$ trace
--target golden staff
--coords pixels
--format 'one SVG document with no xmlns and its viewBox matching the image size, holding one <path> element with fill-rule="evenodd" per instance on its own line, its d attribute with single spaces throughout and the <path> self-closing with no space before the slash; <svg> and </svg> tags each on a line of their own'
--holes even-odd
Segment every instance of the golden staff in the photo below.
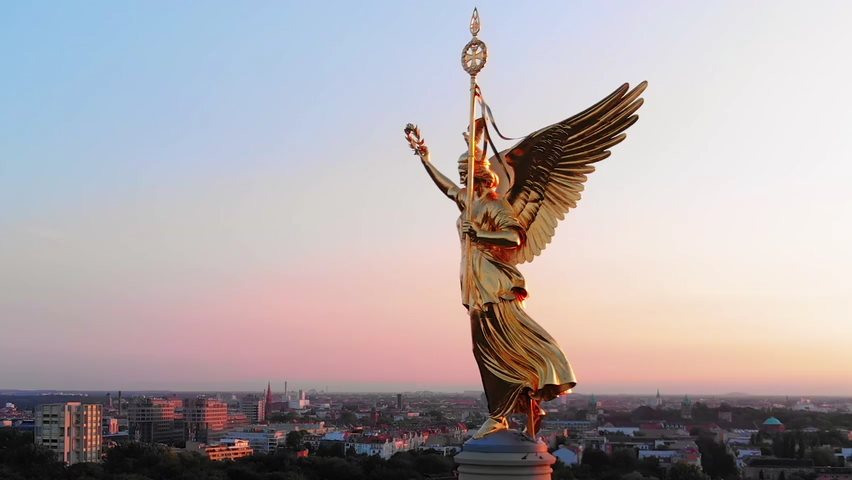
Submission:
<svg viewBox="0 0 852 480">
<path fill-rule="evenodd" d="M 470 31 L 473 37 L 464 47 L 461 58 L 463 68 L 470 76 L 470 116 L 468 140 L 469 146 L 469 152 L 466 183 L 467 187 L 466 219 L 471 222 L 474 196 L 475 156 L 476 137 L 475 124 L 476 76 L 486 63 L 487 57 L 487 49 L 485 43 L 477 38 L 480 28 L 480 21 L 477 9 L 475 7 L 470 23 Z M 468 260 L 466 268 L 466 291 L 469 295 L 472 287 L 471 276 L 472 272 L 471 239 L 467 235 L 466 240 L 466 253 Z"/>
</svg>

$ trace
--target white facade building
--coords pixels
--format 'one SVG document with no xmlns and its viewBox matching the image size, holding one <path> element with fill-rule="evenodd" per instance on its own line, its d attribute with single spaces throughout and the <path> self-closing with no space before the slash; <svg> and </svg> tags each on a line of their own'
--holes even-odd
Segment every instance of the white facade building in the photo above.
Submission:
<svg viewBox="0 0 852 480">
<path fill-rule="evenodd" d="M 94 404 L 82 404 L 78 402 L 68 402 L 39 405 L 35 410 L 35 444 L 44 446 L 55 452 L 57 459 L 68 465 L 83 462 L 97 462 L 101 461 L 103 409 L 102 405 Z"/>
<path fill-rule="evenodd" d="M 291 399 L 288 402 L 288 407 L 292 410 L 302 410 L 307 408 L 310 406 L 310 402 L 307 398 L 305 392 L 299 389 L 298 396 L 295 400 Z"/>
<path fill-rule="evenodd" d="M 553 452 L 553 455 L 558 459 L 564 464 L 568 466 L 576 465 L 580 464 L 582 458 L 581 454 L 583 449 L 581 448 L 572 449 L 565 445 L 560 445 L 558 449 Z"/>
<path fill-rule="evenodd" d="M 239 431 L 230 431 L 222 438 L 222 442 L 228 442 L 236 440 L 246 440 L 255 452 L 266 454 L 275 452 L 279 447 L 283 447 L 285 443 L 287 432 L 273 428 L 247 428 Z"/>
</svg>

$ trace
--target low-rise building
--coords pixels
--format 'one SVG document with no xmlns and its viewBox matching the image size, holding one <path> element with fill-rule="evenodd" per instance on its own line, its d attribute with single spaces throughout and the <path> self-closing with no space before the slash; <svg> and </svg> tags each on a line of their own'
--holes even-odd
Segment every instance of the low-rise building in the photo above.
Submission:
<svg viewBox="0 0 852 480">
<path fill-rule="evenodd" d="M 816 467 L 816 480 L 852 480 L 852 468 L 848 467 Z"/>
<path fill-rule="evenodd" d="M 401 440 L 381 436 L 371 437 L 366 437 L 362 436 L 346 444 L 347 453 L 351 448 L 357 455 L 378 456 L 384 459 L 389 459 L 396 453 L 402 449 L 402 444 Z"/>
<path fill-rule="evenodd" d="M 318 422 L 310 423 L 270 423 L 267 427 L 283 431 L 286 433 L 293 431 L 304 431 L 310 434 L 323 435 L 329 431 L 325 424 L 322 420 Z"/>
<path fill-rule="evenodd" d="M 621 435 L 629 437 L 633 437 L 640 429 L 637 427 L 615 427 L 610 425 L 606 425 L 598 428 L 599 435 Z"/>
<path fill-rule="evenodd" d="M 102 426 L 103 431 L 103 435 L 113 435 L 119 432 L 119 422 L 117 418 L 111 417 L 103 417 Z"/>
<path fill-rule="evenodd" d="M 778 480 L 783 472 L 785 478 L 791 478 L 791 475 L 796 474 L 803 476 L 808 476 L 815 473 L 815 468 L 813 460 L 809 459 L 796 459 L 765 457 L 753 457 L 745 460 L 745 467 L 742 472 L 744 480 Z"/>
<path fill-rule="evenodd" d="M 252 455 L 254 452 L 247 440 L 233 439 L 231 440 L 224 440 L 215 444 L 208 445 L 203 443 L 188 441 L 186 449 L 190 451 L 196 451 L 214 461 L 229 460 L 233 460 Z"/>
<path fill-rule="evenodd" d="M 569 466 L 578 465 L 582 462 L 582 456 L 583 450 L 582 446 L 574 445 L 563 445 L 565 444 L 559 446 L 553 453 L 556 458 L 564 464 Z"/>
<path fill-rule="evenodd" d="M 638 459 L 653 457 L 659 459 L 661 467 L 668 468 L 677 463 L 681 463 L 696 466 L 701 469 L 701 455 L 697 444 L 693 441 L 689 440 L 667 441 L 663 442 L 658 440 L 655 445 L 655 449 L 638 449 Z"/>
<path fill-rule="evenodd" d="M 742 469 L 746 466 L 746 462 L 748 458 L 758 457 L 762 456 L 762 451 L 758 448 L 737 448 L 736 451 L 736 463 L 738 468 Z"/>
<path fill-rule="evenodd" d="M 275 452 L 279 448 L 283 448 L 285 444 L 287 432 L 279 429 L 266 427 L 248 427 L 238 430 L 230 431 L 222 438 L 222 442 L 226 442 L 240 439 L 248 441 L 253 450 L 257 453 L 267 454 Z"/>
</svg>

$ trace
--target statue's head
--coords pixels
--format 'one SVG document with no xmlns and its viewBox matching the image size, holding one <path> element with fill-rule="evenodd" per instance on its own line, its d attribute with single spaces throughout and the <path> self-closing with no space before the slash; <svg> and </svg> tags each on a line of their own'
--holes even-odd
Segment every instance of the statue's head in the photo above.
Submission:
<svg viewBox="0 0 852 480">
<path fill-rule="evenodd" d="M 489 161 L 481 157 L 475 163 L 475 174 L 474 181 L 476 186 L 480 186 L 489 189 L 497 188 L 499 181 L 499 177 L 491 170 Z M 468 153 L 463 153 L 458 160 L 458 167 L 461 183 L 466 186 L 467 185 Z"/>
<path fill-rule="evenodd" d="M 488 189 L 494 189 L 498 186 L 499 178 L 490 168 L 490 163 L 486 156 L 483 120 L 480 118 L 476 120 L 476 144 L 474 150 L 474 178 L 475 186 Z M 458 167 L 461 184 L 467 185 L 467 177 L 469 152 L 465 152 L 458 158 Z M 463 135 L 469 149 L 469 135 L 464 131 Z"/>
</svg>

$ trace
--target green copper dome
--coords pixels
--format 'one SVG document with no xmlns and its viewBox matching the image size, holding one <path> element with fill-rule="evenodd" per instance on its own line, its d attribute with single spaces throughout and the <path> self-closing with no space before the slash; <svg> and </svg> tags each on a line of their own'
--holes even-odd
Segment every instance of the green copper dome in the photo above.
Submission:
<svg viewBox="0 0 852 480">
<path fill-rule="evenodd" d="M 781 421 L 775 417 L 768 417 L 763 423 L 763 425 L 782 425 Z"/>
</svg>

